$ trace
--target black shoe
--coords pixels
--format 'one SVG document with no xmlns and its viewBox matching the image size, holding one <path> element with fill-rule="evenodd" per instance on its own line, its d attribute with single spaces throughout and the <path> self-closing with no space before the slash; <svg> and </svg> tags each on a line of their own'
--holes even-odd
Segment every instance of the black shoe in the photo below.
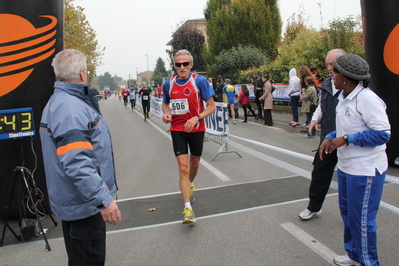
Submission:
<svg viewBox="0 0 399 266">
<path fill-rule="evenodd" d="M 244 120 L 243 123 L 247 123 L 247 120 Z"/>
</svg>

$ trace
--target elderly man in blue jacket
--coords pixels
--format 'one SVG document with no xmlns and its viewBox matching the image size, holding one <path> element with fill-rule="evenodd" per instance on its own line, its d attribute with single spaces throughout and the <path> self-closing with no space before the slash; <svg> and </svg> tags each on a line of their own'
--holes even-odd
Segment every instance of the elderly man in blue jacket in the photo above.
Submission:
<svg viewBox="0 0 399 266">
<path fill-rule="evenodd" d="M 116 225 L 121 219 L 120 211 L 113 197 L 117 190 L 112 144 L 110 133 L 107 125 L 100 112 L 95 90 L 89 88 L 86 83 L 88 79 L 86 57 L 82 52 L 72 49 L 68 49 L 56 54 L 52 64 L 56 78 L 54 92 L 43 111 L 40 128 L 40 132 L 48 192 L 52 211 L 61 219 L 66 249 L 70 265 L 104 265 L 105 259 L 105 250 L 106 222 Z"/>
</svg>

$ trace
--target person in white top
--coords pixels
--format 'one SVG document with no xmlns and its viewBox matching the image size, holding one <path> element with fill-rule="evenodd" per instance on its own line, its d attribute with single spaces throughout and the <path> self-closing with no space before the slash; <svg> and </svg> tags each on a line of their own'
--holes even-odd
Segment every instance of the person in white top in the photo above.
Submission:
<svg viewBox="0 0 399 266">
<path fill-rule="evenodd" d="M 289 84 L 286 90 L 287 95 L 290 97 L 290 102 L 292 114 L 293 118 L 292 121 L 288 122 L 291 126 L 295 126 L 299 124 L 298 109 L 301 91 L 300 93 L 300 80 L 297 76 L 297 72 L 295 68 L 292 68 L 289 72 Z"/>
<path fill-rule="evenodd" d="M 385 104 L 367 85 L 370 78 L 369 67 L 366 61 L 358 55 L 352 54 L 346 54 L 335 59 L 334 64 L 335 79 L 334 81 L 335 87 L 341 91 L 336 109 L 336 130 L 328 134 L 320 146 L 320 160 L 325 155 L 337 149 L 338 161 L 338 183 L 339 205 L 344 225 L 344 246 L 347 255 L 334 257 L 334 262 L 338 265 L 380 265 L 377 252 L 376 223 L 376 217 L 382 194 L 386 172 L 388 165 L 385 149 L 390 137 L 390 127 Z"/>
</svg>

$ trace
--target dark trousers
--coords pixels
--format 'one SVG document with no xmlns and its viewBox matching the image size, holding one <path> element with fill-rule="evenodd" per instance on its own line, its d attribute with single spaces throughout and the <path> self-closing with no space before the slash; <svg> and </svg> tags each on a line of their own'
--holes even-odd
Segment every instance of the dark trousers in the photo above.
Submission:
<svg viewBox="0 0 399 266">
<path fill-rule="evenodd" d="M 298 114 L 298 108 L 300 96 L 299 95 L 297 96 L 290 96 L 290 101 L 292 112 L 293 117 L 293 121 L 297 122 L 299 121 Z"/>
<path fill-rule="evenodd" d="M 134 109 L 136 104 L 136 100 L 135 99 L 131 99 L 130 101 L 132 110 Z"/>
<path fill-rule="evenodd" d="M 248 110 L 252 113 L 255 118 L 256 116 L 256 115 L 254 111 L 251 106 L 251 104 L 246 104 L 248 105 L 242 105 L 242 106 L 244 113 L 244 121 L 247 121 L 247 107 L 248 109 Z"/>
<path fill-rule="evenodd" d="M 334 169 L 337 163 L 337 150 L 329 154 L 323 154 L 323 161 L 320 160 L 319 155 L 319 149 L 316 153 L 313 163 L 313 170 L 311 176 L 311 181 L 309 189 L 309 203 L 307 208 L 312 212 L 316 212 L 321 209 L 330 185 L 334 171 Z"/>
<path fill-rule="evenodd" d="M 272 110 L 270 109 L 264 109 L 264 115 L 265 121 L 264 119 L 264 124 L 269 126 L 273 126 L 272 114 Z"/>
<path fill-rule="evenodd" d="M 239 111 L 238 107 L 234 107 L 235 117 L 237 119 L 239 119 L 239 116 L 238 109 Z"/>
<path fill-rule="evenodd" d="M 106 242 L 106 226 L 101 214 L 99 213 L 95 215 L 81 220 L 73 221 L 62 221 L 62 226 L 65 244 L 68 257 L 68 266 L 85 266 L 89 265 L 96 266 L 105 264 Z"/>
<path fill-rule="evenodd" d="M 143 100 L 142 103 L 143 114 L 145 115 L 149 113 L 150 111 L 150 101 L 148 100 Z"/>
<path fill-rule="evenodd" d="M 313 113 L 311 112 L 306 112 L 306 119 L 307 117 L 306 124 L 308 125 L 310 124 L 312 119 Z M 316 134 L 316 128 L 314 127 L 312 128 L 312 132 L 311 136 L 315 136 Z M 307 132 L 308 134 L 309 136 L 309 132 Z"/>
<path fill-rule="evenodd" d="M 258 112 L 257 118 L 258 117 L 260 119 L 264 118 L 263 117 L 263 110 L 262 105 L 260 99 L 259 101 L 260 96 L 255 96 L 255 102 L 257 106 Z"/>
</svg>

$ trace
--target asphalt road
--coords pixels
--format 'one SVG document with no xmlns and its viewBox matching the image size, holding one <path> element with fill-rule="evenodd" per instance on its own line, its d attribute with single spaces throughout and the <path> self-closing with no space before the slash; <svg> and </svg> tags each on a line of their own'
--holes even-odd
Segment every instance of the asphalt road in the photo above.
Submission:
<svg viewBox="0 0 399 266">
<path fill-rule="evenodd" d="M 113 140 L 119 190 L 118 199 L 123 221 L 116 226 L 108 225 L 106 265 L 299 265 L 332 265 L 332 257 L 343 254 L 343 227 L 338 207 L 336 189 L 331 188 L 323 207 L 323 214 L 309 221 L 301 221 L 297 215 L 306 207 L 312 157 L 320 139 L 303 139 L 300 127 L 292 128 L 287 125 L 291 115 L 273 113 L 275 127 L 267 127 L 251 118 L 247 124 L 238 121 L 236 125 L 231 124 L 227 151 L 232 153 L 221 153 L 212 161 L 222 146 L 210 140 L 204 144 L 203 160 L 195 184 L 197 191 L 193 208 L 197 217 L 197 224 L 181 225 L 183 203 L 179 192 L 177 163 L 173 154 L 168 126 L 155 116 L 144 123 L 142 114 L 124 107 L 122 102 L 113 96 L 106 100 L 101 100 L 100 106 L 110 128 Z M 68 265 L 60 226 L 55 226 L 47 216 L 42 223 L 47 230 L 51 251 L 46 251 L 42 236 L 28 241 L 18 241 L 7 229 L 4 247 L 0 248 L 0 265 Z M 392 177 L 385 185 L 381 207 L 378 216 L 378 243 L 380 262 L 384 265 L 397 265 L 399 260 L 397 249 L 399 233 L 399 199 L 397 195 L 399 170 L 391 167 L 387 172 Z M 19 233 L 17 224 L 13 223 L 13 228 Z M 152 207 L 157 210 L 149 212 Z"/>
</svg>

